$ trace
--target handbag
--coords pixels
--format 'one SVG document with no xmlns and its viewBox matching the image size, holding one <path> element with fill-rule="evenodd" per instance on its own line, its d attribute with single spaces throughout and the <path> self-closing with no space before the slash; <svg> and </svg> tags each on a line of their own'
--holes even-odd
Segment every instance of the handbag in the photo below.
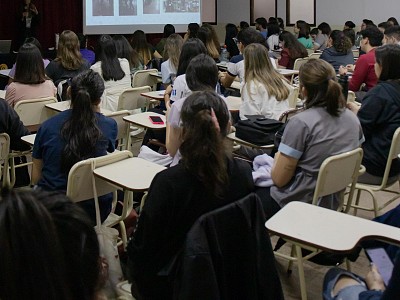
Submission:
<svg viewBox="0 0 400 300">
<path fill-rule="evenodd" d="M 282 127 L 284 123 L 276 120 L 267 118 L 263 116 L 257 115 L 245 115 L 246 120 L 239 120 L 235 126 L 236 130 L 236 137 L 241 139 L 245 141 L 259 146 L 273 144 L 274 142 L 276 132 Z"/>
<path fill-rule="evenodd" d="M 119 255 L 117 243 L 119 233 L 117 229 L 112 228 L 105 226 L 101 224 L 99 203 L 97 193 L 95 181 L 93 174 L 92 177 L 92 182 L 94 199 L 95 203 L 96 217 L 96 223 L 95 230 L 99 243 L 100 257 L 108 269 L 107 275 L 105 281 L 104 291 L 108 299 L 113 299 L 117 297 L 117 285 L 124 280 Z M 94 168 L 94 162 L 92 162 L 92 171 Z"/>
</svg>

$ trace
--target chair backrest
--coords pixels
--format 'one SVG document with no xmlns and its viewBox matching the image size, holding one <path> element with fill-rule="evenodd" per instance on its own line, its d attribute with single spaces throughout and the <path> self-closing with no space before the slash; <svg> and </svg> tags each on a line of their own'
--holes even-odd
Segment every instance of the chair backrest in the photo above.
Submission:
<svg viewBox="0 0 400 300">
<path fill-rule="evenodd" d="M 116 152 L 103 156 L 80 161 L 73 166 L 69 172 L 68 177 L 67 191 L 66 194 L 73 202 L 78 202 L 94 198 L 92 177 L 94 168 L 110 164 L 129 158 L 133 156 L 130 151 L 116 151 Z M 100 196 L 116 191 L 117 188 L 103 180 L 96 178 L 95 182 L 96 184 L 97 195 Z"/>
<path fill-rule="evenodd" d="M 289 95 L 288 100 L 290 109 L 291 108 L 296 108 L 298 95 L 299 95 L 299 87 L 294 87 L 293 92 Z"/>
<path fill-rule="evenodd" d="M 136 87 L 149 86 L 154 87 L 158 82 L 158 78 L 149 74 L 157 74 L 159 70 L 155 69 L 149 69 L 147 70 L 140 70 L 136 72 L 135 73 L 132 78 L 132 87 Z"/>
<path fill-rule="evenodd" d="M 322 53 L 323 52 L 316 52 L 309 54 L 309 59 L 319 59 Z"/>
<path fill-rule="evenodd" d="M 21 120 L 25 126 L 32 126 L 41 124 L 49 118 L 53 116 L 55 113 L 45 107 L 46 104 L 56 103 L 57 99 L 54 97 L 47 97 L 45 98 L 34 99 L 26 100 L 21 100 L 16 103 L 14 108 Z"/>
<path fill-rule="evenodd" d="M 352 91 L 348 91 L 347 102 L 347 103 L 351 102 L 355 102 L 356 96 L 354 92 Z"/>
<path fill-rule="evenodd" d="M 299 70 L 302 65 L 306 63 L 309 59 L 309 57 L 304 57 L 306 58 L 299 58 L 295 60 L 293 70 Z"/>
<path fill-rule="evenodd" d="M 302 107 L 300 108 L 298 108 L 290 109 L 282 113 L 279 118 L 279 121 L 286 123 L 289 119 L 298 113 L 304 110 L 304 108 Z"/>
<path fill-rule="evenodd" d="M 119 97 L 117 110 L 125 110 L 132 111 L 136 109 L 143 109 L 147 110 L 149 106 L 149 98 L 148 98 L 141 96 L 141 93 L 148 92 L 152 91 L 150 86 L 140 86 L 142 87 L 131 88 L 124 90 Z"/>
<path fill-rule="evenodd" d="M 387 179 L 389 178 L 389 174 L 391 167 L 393 159 L 397 159 L 400 154 L 400 126 L 395 132 L 393 136 L 391 145 L 388 157 L 382 182 L 381 186 L 385 187 L 387 183 Z"/>
<path fill-rule="evenodd" d="M 8 134 L 6 133 L 1 133 L 0 136 L 0 168 L 1 172 L 2 186 L 5 187 L 10 185 L 9 172 L 8 167 L 8 163 L 10 144 L 10 138 Z"/>
<path fill-rule="evenodd" d="M 123 120 L 123 117 L 131 115 L 129 114 L 131 113 L 127 110 L 123 110 L 119 111 L 104 115 L 115 120 L 117 124 L 118 128 L 117 141 L 118 139 L 118 148 L 121 150 L 127 150 L 130 145 L 130 128 L 129 123 Z"/>
<path fill-rule="evenodd" d="M 358 58 L 360 53 L 358 49 L 354 50 L 352 50 L 353 54 L 354 59 L 355 58 Z"/>
<path fill-rule="evenodd" d="M 316 51 L 313 49 L 306 49 L 309 56 L 310 55 L 312 54 Z"/>
<path fill-rule="evenodd" d="M 344 191 L 349 184 L 351 184 L 347 207 L 350 208 L 352 197 L 359 173 L 363 154 L 363 151 L 360 147 L 351 151 L 336 155 L 331 156 L 325 159 L 320 168 L 314 193 L 313 200 L 313 204 L 317 205 L 320 197 L 330 195 L 339 192 Z M 341 210 L 343 206 L 344 193 L 342 193 L 339 205 L 336 210 Z"/>
</svg>

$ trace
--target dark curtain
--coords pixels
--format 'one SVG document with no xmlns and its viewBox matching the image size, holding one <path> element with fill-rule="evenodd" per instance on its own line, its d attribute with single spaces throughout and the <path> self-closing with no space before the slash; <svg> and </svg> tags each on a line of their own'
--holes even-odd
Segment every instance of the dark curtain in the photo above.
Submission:
<svg viewBox="0 0 400 300">
<path fill-rule="evenodd" d="M 31 2 L 35 4 L 39 12 L 39 17 L 37 26 L 35 30 L 35 36 L 41 43 L 44 49 L 55 46 L 55 34 L 67 29 L 71 30 L 77 33 L 82 31 L 83 21 L 82 17 L 83 11 L 83 0 L 34 0 Z M 18 40 L 19 40 L 22 9 L 24 1 L 22 0 L 0 0 L 0 39 L 13 39 L 13 49 L 16 50 Z"/>
</svg>

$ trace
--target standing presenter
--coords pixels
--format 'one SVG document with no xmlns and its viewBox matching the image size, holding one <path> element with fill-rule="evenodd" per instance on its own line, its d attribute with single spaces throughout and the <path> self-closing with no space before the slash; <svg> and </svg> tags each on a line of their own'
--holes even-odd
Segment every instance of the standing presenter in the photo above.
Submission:
<svg viewBox="0 0 400 300">
<path fill-rule="evenodd" d="M 31 4 L 31 0 L 24 0 L 24 3 L 20 18 L 21 24 L 21 45 L 25 39 L 29 37 L 33 37 L 35 36 L 35 32 L 34 31 L 38 21 L 38 17 L 39 13 L 36 7 L 32 2 Z"/>
</svg>

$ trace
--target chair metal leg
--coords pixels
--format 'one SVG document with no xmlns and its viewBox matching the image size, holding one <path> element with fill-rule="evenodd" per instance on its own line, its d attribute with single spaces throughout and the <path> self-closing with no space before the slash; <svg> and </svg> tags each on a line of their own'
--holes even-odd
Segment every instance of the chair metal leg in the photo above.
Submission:
<svg viewBox="0 0 400 300">
<path fill-rule="evenodd" d="M 119 224 L 120 225 L 121 237 L 123 244 L 124 249 L 126 249 L 127 245 L 127 237 L 125 223 L 122 221 L 120 221 Z"/>
<path fill-rule="evenodd" d="M 292 272 L 293 260 L 289 260 L 288 262 L 287 273 L 288 274 L 290 275 Z M 295 249 L 295 245 L 292 245 L 291 248 L 291 252 L 290 256 L 294 258 L 296 254 Z"/>
<path fill-rule="evenodd" d="M 300 285 L 301 295 L 301 299 L 303 300 L 307 300 L 307 295 L 305 279 L 304 270 L 302 253 L 301 248 L 299 245 L 295 245 L 297 260 L 298 270 Z"/>
<path fill-rule="evenodd" d="M 361 189 L 358 189 L 357 194 L 355 205 L 357 205 L 358 207 L 359 204 L 361 192 Z M 354 208 L 353 215 L 356 216 L 357 214 L 357 208 Z"/>
<path fill-rule="evenodd" d="M 347 271 L 351 272 L 351 264 L 350 260 L 346 257 L 345 259 L 346 267 Z"/>
<path fill-rule="evenodd" d="M 371 193 L 373 203 L 374 213 L 374 217 L 377 217 L 378 215 L 379 208 L 378 205 L 377 200 L 374 194 Z"/>
</svg>

